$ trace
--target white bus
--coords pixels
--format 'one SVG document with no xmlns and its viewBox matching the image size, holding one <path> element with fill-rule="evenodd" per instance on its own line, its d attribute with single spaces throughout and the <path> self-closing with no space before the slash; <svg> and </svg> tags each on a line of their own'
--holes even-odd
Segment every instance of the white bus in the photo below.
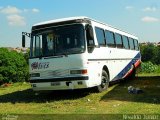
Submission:
<svg viewBox="0 0 160 120">
<path fill-rule="evenodd" d="M 89 88 L 94 87 L 100 92 L 108 88 L 109 82 L 125 78 L 130 75 L 135 76 L 135 71 L 140 65 L 141 61 L 141 57 L 139 49 L 138 38 L 135 36 L 111 26 L 86 17 L 71 17 L 43 22 L 33 25 L 32 29 L 31 34 L 24 32 L 22 34 L 22 46 L 25 47 L 25 35 L 29 36 L 31 37 L 30 48 L 29 70 L 30 76 L 30 82 L 32 87 L 34 91 L 51 90 L 59 90 L 74 89 Z"/>
</svg>

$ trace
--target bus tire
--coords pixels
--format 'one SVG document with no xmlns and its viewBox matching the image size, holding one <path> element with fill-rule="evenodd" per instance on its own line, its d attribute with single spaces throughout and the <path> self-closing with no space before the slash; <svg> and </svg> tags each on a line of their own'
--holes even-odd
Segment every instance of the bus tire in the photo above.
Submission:
<svg viewBox="0 0 160 120">
<path fill-rule="evenodd" d="M 97 92 L 101 92 L 107 89 L 108 89 L 109 85 L 109 77 L 108 73 L 104 70 L 102 70 L 101 83 L 98 87 L 97 85 Z"/>
</svg>

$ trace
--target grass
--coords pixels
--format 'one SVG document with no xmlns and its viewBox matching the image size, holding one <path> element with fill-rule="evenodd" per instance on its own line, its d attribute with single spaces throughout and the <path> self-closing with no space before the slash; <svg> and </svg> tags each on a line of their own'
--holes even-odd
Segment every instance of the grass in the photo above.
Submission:
<svg viewBox="0 0 160 120">
<path fill-rule="evenodd" d="M 49 93 L 41 93 L 40 95 L 36 96 L 32 90 L 29 83 L 16 83 L 8 87 L 0 87 L 0 113 L 3 114 L 66 114 L 73 114 L 77 115 L 82 114 L 94 114 L 92 115 L 99 114 L 160 114 L 160 77 L 156 76 L 148 77 L 141 76 L 132 80 L 126 81 L 119 83 L 110 86 L 108 90 L 101 93 L 96 93 L 92 90 L 86 90 L 64 91 L 56 91 Z M 132 86 L 141 88 L 145 92 L 140 94 L 131 94 L 127 91 L 128 86 Z M 92 117 L 96 119 L 97 115 Z"/>
<path fill-rule="evenodd" d="M 144 73 L 139 73 L 138 76 L 141 77 L 149 77 L 160 76 L 160 72 L 158 73 L 159 72 L 155 73 L 146 73 L 142 72 Z"/>
</svg>

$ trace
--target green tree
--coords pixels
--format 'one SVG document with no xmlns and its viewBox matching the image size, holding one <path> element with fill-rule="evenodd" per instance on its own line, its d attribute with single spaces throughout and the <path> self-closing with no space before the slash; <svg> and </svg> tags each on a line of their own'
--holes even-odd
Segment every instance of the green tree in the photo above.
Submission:
<svg viewBox="0 0 160 120">
<path fill-rule="evenodd" d="M 145 62 L 152 61 L 150 62 L 155 63 L 155 58 L 157 51 L 156 45 L 155 47 L 153 44 L 148 44 L 150 45 L 142 46 L 141 45 L 141 49 L 142 61 Z"/>
<path fill-rule="evenodd" d="M 26 59 L 27 64 L 29 64 L 29 58 L 30 50 L 28 49 L 26 53 L 24 55 L 25 61 Z"/>
<path fill-rule="evenodd" d="M 158 65 L 160 64 L 160 47 L 157 46 L 155 52 L 155 54 L 153 58 L 154 63 Z"/>
<path fill-rule="evenodd" d="M 11 51 L 5 48 L 0 48 L 0 82 L 3 83 L 14 82 L 18 82 L 28 80 L 28 66 L 24 57 L 22 53 L 18 53 L 15 51 Z"/>
</svg>

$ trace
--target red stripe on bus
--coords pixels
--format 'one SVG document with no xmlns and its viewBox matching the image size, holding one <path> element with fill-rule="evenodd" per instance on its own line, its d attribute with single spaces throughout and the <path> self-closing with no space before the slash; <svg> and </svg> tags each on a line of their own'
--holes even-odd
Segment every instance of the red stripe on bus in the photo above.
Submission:
<svg viewBox="0 0 160 120">
<path fill-rule="evenodd" d="M 132 67 L 125 75 L 123 78 L 125 78 L 131 74 L 133 70 Z"/>
<path fill-rule="evenodd" d="M 140 63 L 141 65 L 141 60 L 139 60 L 134 64 L 135 68 L 139 67 Z"/>
<path fill-rule="evenodd" d="M 131 74 L 133 72 L 134 68 L 131 68 L 124 76 L 123 78 L 125 78 Z M 141 60 L 138 60 L 134 65 L 135 68 L 139 67 L 140 63 L 141 65 Z"/>
</svg>

